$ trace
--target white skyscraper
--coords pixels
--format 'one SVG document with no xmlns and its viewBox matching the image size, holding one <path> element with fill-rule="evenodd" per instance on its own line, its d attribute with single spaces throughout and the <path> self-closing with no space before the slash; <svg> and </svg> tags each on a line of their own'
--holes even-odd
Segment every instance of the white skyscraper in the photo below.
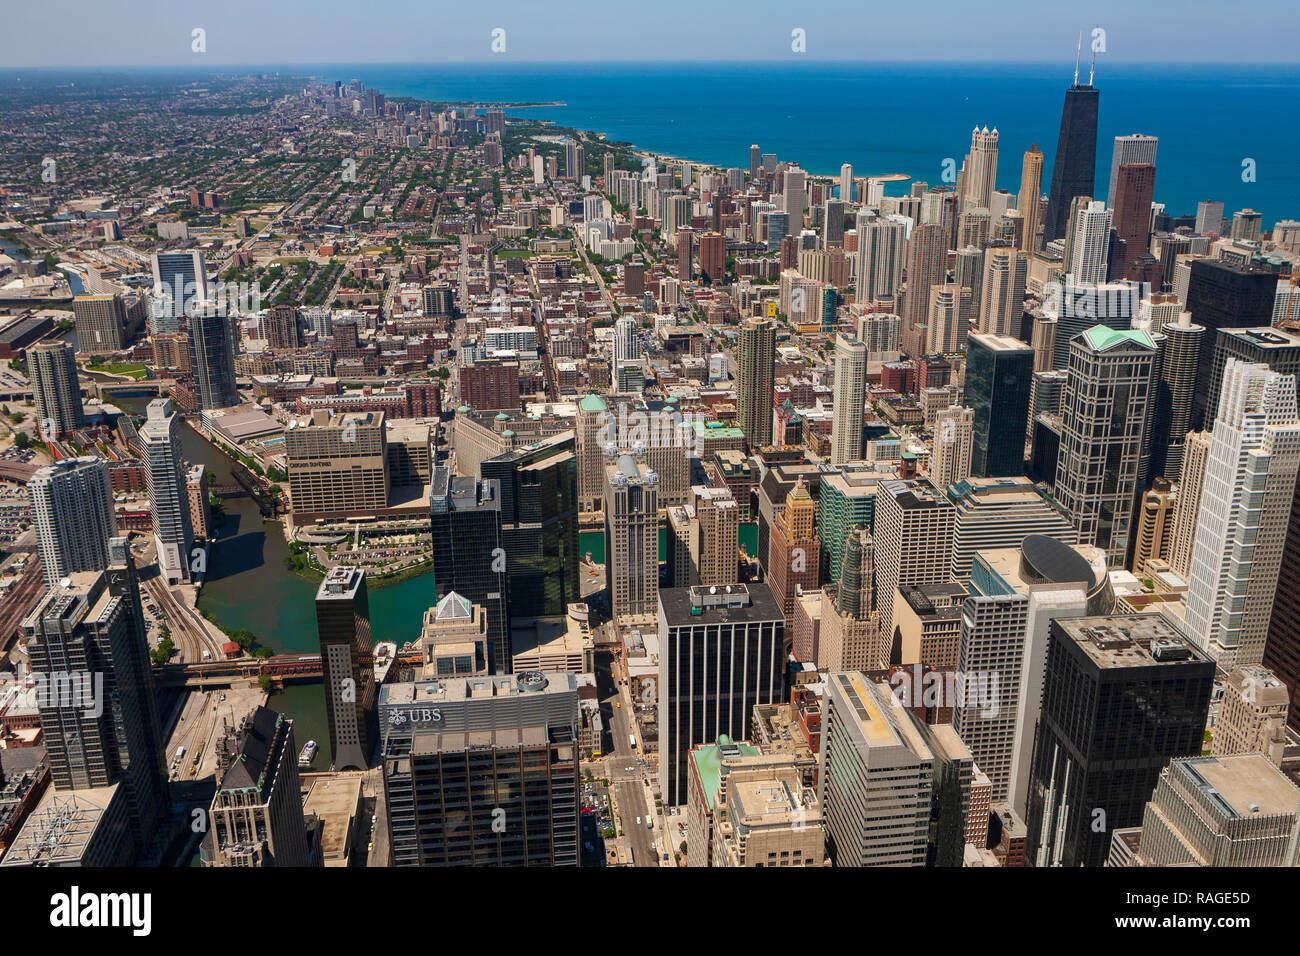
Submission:
<svg viewBox="0 0 1300 956">
<path fill-rule="evenodd" d="M 877 300 L 891 298 L 896 294 L 903 268 L 908 228 L 905 217 L 894 216 L 884 219 L 860 215 L 857 221 L 858 243 L 857 255 L 858 265 L 856 284 L 856 298 L 859 303 L 869 303 Z"/>
<path fill-rule="evenodd" d="M 170 399 L 151 400 L 147 409 L 147 417 L 139 433 L 145 449 L 146 474 L 158 562 L 164 577 L 171 583 L 189 581 L 194 540 L 182 448 L 179 431 L 179 417 L 173 411 Z"/>
<path fill-rule="evenodd" d="M 60 580 L 75 572 L 104 570 L 108 563 L 108 540 L 117 534 L 111 489 L 105 460 L 97 457 L 87 456 L 63 460 L 37 470 L 28 484 L 34 528 L 47 588 L 56 586 Z"/>
<path fill-rule="evenodd" d="M 788 216 L 789 228 L 792 234 L 797 234 L 801 230 L 803 222 L 805 197 L 804 193 L 806 176 L 805 171 L 795 165 L 786 169 L 784 176 L 783 194 L 784 210 Z"/>
<path fill-rule="evenodd" d="M 1297 417 L 1296 377 L 1273 372 L 1267 366 L 1230 359 L 1225 369 L 1221 395 L 1211 437 L 1192 556 L 1185 620 L 1191 638 L 1227 671 L 1238 665 L 1261 663 L 1300 460 L 1300 421 Z"/>
<path fill-rule="evenodd" d="M 1157 137 L 1137 133 L 1115 137 L 1106 204 L 1114 209 L 1119 169 L 1122 164 L 1155 164 L 1158 142 Z"/>
<path fill-rule="evenodd" d="M 963 210 L 969 208 L 988 208 L 996 187 L 996 178 L 999 134 L 996 128 L 990 131 L 987 126 L 982 129 L 976 127 L 972 133 L 971 147 L 967 160 L 964 184 Z"/>
<path fill-rule="evenodd" d="M 846 163 L 841 166 L 839 185 L 839 196 L 840 200 L 846 203 L 852 201 L 853 179 L 853 168 L 851 164 Z"/>
<path fill-rule="evenodd" d="M 985 249 L 978 322 L 979 332 L 1014 336 L 1018 334 L 1023 311 L 1029 258 L 1014 247 L 995 247 Z"/>
<path fill-rule="evenodd" d="M 1073 276 L 1077 283 L 1104 283 L 1107 276 L 1109 241 L 1112 219 L 1111 210 L 1102 202 L 1092 201 L 1085 204 L 1080 204 L 1073 222 L 1067 258 L 1064 264 L 1066 273 Z"/>
<path fill-rule="evenodd" d="M 867 347 L 859 340 L 842 334 L 837 336 L 836 349 L 831 462 L 837 464 L 859 460 L 863 457 L 863 438 L 867 364 Z"/>
<path fill-rule="evenodd" d="M 941 491 L 950 485 L 969 477 L 973 447 L 974 410 L 955 405 L 937 412 L 930 463 L 930 481 Z"/>
<path fill-rule="evenodd" d="M 614 362 L 635 361 L 641 357 L 641 343 L 639 335 L 639 326 L 635 317 L 624 315 L 618 319 L 615 325 L 614 342 Z"/>
</svg>

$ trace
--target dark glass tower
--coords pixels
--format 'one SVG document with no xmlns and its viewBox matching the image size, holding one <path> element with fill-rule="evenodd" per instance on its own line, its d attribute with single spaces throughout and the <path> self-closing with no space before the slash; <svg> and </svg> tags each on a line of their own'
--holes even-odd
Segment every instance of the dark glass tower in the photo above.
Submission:
<svg viewBox="0 0 1300 956">
<path fill-rule="evenodd" d="M 238 404 L 229 317 L 218 311 L 199 309 L 189 317 L 189 332 L 192 354 L 192 361 L 199 407 L 203 410 L 229 407 Z"/>
<path fill-rule="evenodd" d="M 579 601 L 577 474 L 574 433 L 565 432 L 534 444 L 506 452 L 480 464 L 483 481 L 497 481 L 500 491 L 501 546 L 506 554 L 511 618 L 564 617 L 568 604 Z"/>
<path fill-rule="evenodd" d="M 510 598 L 506 571 L 509 559 L 502 541 L 502 498 L 499 481 L 453 475 L 447 466 L 436 466 L 433 471 L 430 496 L 432 551 L 436 602 L 452 591 L 485 608 L 489 659 L 497 673 L 508 672 L 510 659 L 509 628 Z"/>
<path fill-rule="evenodd" d="M 1087 85 L 1079 84 L 1076 64 L 1075 83 L 1066 91 L 1047 207 L 1044 218 L 1044 244 L 1065 236 L 1072 202 L 1077 196 L 1094 196 L 1097 125 L 1099 108 L 1099 90 L 1092 86 L 1091 75 Z"/>
<path fill-rule="evenodd" d="M 1218 260 L 1192 260 L 1186 307 L 1195 323 L 1206 329 L 1200 341 L 1195 390 L 1193 394 L 1191 430 L 1210 429 L 1214 420 L 1207 414 L 1218 401 L 1211 401 L 1215 351 L 1219 330 L 1271 326 L 1278 274 L 1270 271 Z"/>
<path fill-rule="evenodd" d="M 368 613 L 368 595 L 364 572 L 359 568 L 339 566 L 329 571 L 318 589 L 316 609 L 333 765 L 336 770 L 367 770 L 377 741 L 376 690 L 373 666 L 373 644 Z"/>
<path fill-rule="evenodd" d="M 1034 349 L 1009 336 L 977 334 L 969 336 L 967 342 L 966 405 L 974 410 L 971 474 L 977 477 L 1001 477 L 1022 475 L 1024 469 L 1024 448 L 1029 406 L 1033 383 Z"/>
<path fill-rule="evenodd" d="M 1041 710 L 1036 733 L 1028 795 L 1026 863 L 1032 866 L 1101 866 L 1106 860 L 1114 829 L 1141 825 L 1145 808 L 1163 768 L 1176 756 L 1200 756 L 1216 664 L 1185 639 L 1159 614 L 1051 620 Z"/>
</svg>

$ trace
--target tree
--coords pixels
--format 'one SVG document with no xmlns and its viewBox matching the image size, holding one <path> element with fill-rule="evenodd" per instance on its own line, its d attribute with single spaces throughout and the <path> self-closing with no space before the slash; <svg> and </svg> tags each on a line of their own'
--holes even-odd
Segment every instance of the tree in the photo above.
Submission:
<svg viewBox="0 0 1300 956">
<path fill-rule="evenodd" d="M 260 674 L 258 680 L 259 688 L 265 693 L 269 693 L 272 687 L 272 678 L 267 674 Z"/>
<path fill-rule="evenodd" d="M 30 437 L 24 432 L 16 432 L 14 435 L 14 444 L 21 449 L 25 449 L 29 447 L 31 443 Z"/>
</svg>

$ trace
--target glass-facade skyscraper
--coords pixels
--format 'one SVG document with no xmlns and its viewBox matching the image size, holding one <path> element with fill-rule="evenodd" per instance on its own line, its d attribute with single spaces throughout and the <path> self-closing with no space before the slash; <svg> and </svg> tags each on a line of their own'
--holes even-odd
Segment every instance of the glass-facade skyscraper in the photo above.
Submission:
<svg viewBox="0 0 1300 956">
<path fill-rule="evenodd" d="M 971 334 L 967 340 L 966 405 L 974 410 L 971 474 L 976 477 L 1005 477 L 1021 475 L 1024 470 L 1025 431 L 1033 383 L 1034 350 L 1011 336 L 988 334 Z"/>
</svg>

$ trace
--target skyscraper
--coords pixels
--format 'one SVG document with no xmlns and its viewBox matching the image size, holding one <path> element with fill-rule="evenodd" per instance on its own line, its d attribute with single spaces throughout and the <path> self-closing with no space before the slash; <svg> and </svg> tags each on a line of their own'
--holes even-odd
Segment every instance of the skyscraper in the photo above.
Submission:
<svg viewBox="0 0 1300 956">
<path fill-rule="evenodd" d="M 1205 332 L 1204 328 L 1191 322 L 1189 313 L 1183 312 L 1177 322 L 1165 323 L 1160 332 L 1165 340 L 1161 353 L 1161 364 L 1154 399 L 1153 431 L 1147 445 L 1151 453 L 1147 479 L 1161 476 L 1177 482 L 1181 474 L 1185 443 L 1190 430 L 1192 403 L 1197 375 L 1197 360 L 1200 353 L 1200 341 Z"/>
<path fill-rule="evenodd" d="M 1084 200 L 1075 203 L 1069 225 L 1070 231 L 1067 241 L 1064 265 L 1065 272 L 1080 284 L 1099 284 L 1106 281 L 1108 274 L 1108 256 L 1112 218 L 1111 210 L 1102 202 Z"/>
<path fill-rule="evenodd" d="M 856 301 L 863 304 L 894 297 L 900 284 L 906 246 L 907 224 L 895 217 L 881 218 L 860 213 L 857 220 L 857 246 Z"/>
<path fill-rule="evenodd" d="M 918 867 L 925 865 L 928 844 L 935 756 L 890 688 L 869 682 L 861 672 L 840 672 L 827 675 L 819 769 L 822 820 L 827 832 L 826 847 L 835 867 L 902 866 Z"/>
<path fill-rule="evenodd" d="M 61 460 L 36 471 L 28 483 L 31 510 L 46 587 L 51 589 L 72 572 L 103 570 L 108 564 L 108 542 L 116 533 L 116 523 L 106 462 L 98 457 L 87 456 Z"/>
<path fill-rule="evenodd" d="M 1207 330 L 1201 338 L 1196 385 L 1193 399 L 1191 428 L 1195 430 L 1208 429 L 1215 419 L 1208 414 L 1218 396 L 1211 397 L 1211 381 L 1219 330 L 1269 327 L 1271 323 L 1278 278 L 1272 271 L 1250 265 L 1241 265 L 1225 260 L 1197 259 L 1192 261 L 1185 305 L 1193 321 Z"/>
<path fill-rule="evenodd" d="M 606 575 L 612 615 L 616 620 L 652 618 L 657 610 L 658 582 L 658 475 L 630 454 L 623 454 L 606 466 L 604 510 L 607 542 L 609 550 Z"/>
<path fill-rule="evenodd" d="M 974 411 L 971 474 L 979 477 L 1019 475 L 1023 473 L 1025 431 L 1033 380 L 1034 350 L 1010 335 L 974 334 L 967 337 L 966 404 Z"/>
<path fill-rule="evenodd" d="M 937 412 L 933 433 L 934 435 L 929 468 L 930 479 L 935 486 L 942 490 L 970 476 L 973 443 L 974 411 L 969 408 L 955 405 Z"/>
<path fill-rule="evenodd" d="M 979 332 L 1005 336 L 1018 334 L 1024 310 L 1024 302 L 1029 258 L 1025 254 L 1007 246 L 990 246 L 984 250 L 978 322 Z"/>
<path fill-rule="evenodd" d="M 768 561 L 769 583 L 773 596 L 783 610 L 787 639 L 793 637 L 794 605 L 800 593 L 814 591 L 818 585 L 821 560 L 819 543 L 815 535 L 816 504 L 801 477 L 786 497 L 783 510 L 772 525 L 769 543 L 770 551 Z"/>
<path fill-rule="evenodd" d="M 1114 191 L 1114 197 L 1108 204 L 1111 211 L 1114 231 L 1114 253 L 1108 275 L 1114 280 L 1128 278 L 1130 267 L 1148 254 L 1151 229 L 1151 211 L 1156 172 L 1156 167 L 1151 164 L 1124 163 L 1116 172 L 1118 182 Z"/>
<path fill-rule="evenodd" d="M 453 591 L 485 609 L 487 621 L 490 659 L 498 672 L 506 671 L 510 655 L 509 623 L 508 558 L 502 546 L 502 506 L 499 482 L 453 475 L 449 467 L 440 464 L 434 468 L 430 488 L 432 556 L 436 598 L 442 599 Z"/>
<path fill-rule="evenodd" d="M 1077 196 L 1094 196 L 1096 147 L 1099 100 L 1099 91 L 1094 87 L 1091 73 L 1087 85 L 1080 85 L 1078 77 L 1077 60 L 1073 85 L 1066 91 L 1047 207 L 1045 213 L 1043 229 L 1044 244 L 1065 235 L 1071 203 Z"/>
<path fill-rule="evenodd" d="M 831 458 L 833 465 L 862 459 L 865 413 L 867 360 L 867 347 L 855 338 L 841 334 L 836 337 L 835 356 L 834 404 Z"/>
<path fill-rule="evenodd" d="M 982 130 L 978 127 L 973 130 L 970 151 L 967 156 L 967 163 L 964 181 L 963 209 L 989 207 L 996 185 L 998 150 L 998 132 L 995 127 L 991 132 L 986 125 Z"/>
<path fill-rule="evenodd" d="M 30 662 L 31 676 L 36 680 L 40 720 L 53 787 L 61 791 L 106 787 L 117 784 L 125 788 L 129 813 L 129 831 L 136 861 L 148 856 L 162 830 L 169 810 L 162 737 L 137 578 L 126 538 L 114 538 L 109 544 L 108 570 L 70 573 L 65 585 L 53 587 L 23 622 L 22 631 Z"/>
<path fill-rule="evenodd" d="M 579 707 L 577 678 L 574 674 L 527 671 L 514 674 L 387 683 L 380 689 L 379 708 L 383 728 L 382 757 L 392 863 L 397 866 L 515 866 L 570 867 L 579 865 Z"/>
<path fill-rule="evenodd" d="M 876 603 L 880 613 L 880 631 L 882 643 L 889 647 L 894 640 L 893 625 L 894 593 L 900 586 L 947 582 L 951 559 L 955 521 L 955 507 L 933 484 L 924 480 L 890 480 L 879 483 L 874 528 L 876 582 Z"/>
<path fill-rule="evenodd" d="M 949 231 L 940 223 L 926 223 L 912 228 L 907 251 L 907 289 L 903 313 L 903 347 L 912 357 L 923 353 L 924 329 L 929 315 L 931 286 L 944 282 Z"/>
<path fill-rule="evenodd" d="M 566 431 L 481 462 L 480 471 L 483 481 L 495 481 L 500 490 L 500 546 L 505 550 L 511 618 L 516 619 L 543 617 L 563 619 L 569 605 L 580 600 L 578 573 L 577 465 L 573 432 Z M 503 661 L 498 661 L 498 670 L 504 670 Z"/>
<path fill-rule="evenodd" d="M 1038 247 L 1037 236 L 1042 223 L 1041 180 L 1043 164 L 1043 154 L 1035 143 L 1023 154 L 1020 190 L 1017 197 L 1017 208 L 1021 213 L 1023 220 L 1023 228 L 1019 249 L 1026 252 L 1036 251 Z"/>
<path fill-rule="evenodd" d="M 1072 338 L 1061 417 L 1063 430 L 1057 465 L 1056 497 L 1080 532 L 1080 542 L 1104 549 L 1113 568 L 1127 564 L 1131 527 L 1141 469 L 1147 413 L 1158 351 L 1150 336 L 1139 330 L 1119 331 L 1098 325 Z"/>
<path fill-rule="evenodd" d="M 239 403 L 234 371 L 232 338 L 229 324 L 231 319 L 221 310 L 199 309 L 189 316 L 189 331 L 193 368 L 200 410 L 231 407 Z"/>
<path fill-rule="evenodd" d="M 78 295 L 73 300 L 74 319 L 77 335 L 77 350 L 84 354 L 101 354 L 119 351 L 129 346 L 132 336 L 126 304 L 121 293 Z"/>
<path fill-rule="evenodd" d="M 84 426 L 84 417 L 77 372 L 74 347 L 66 340 L 38 343 L 27 350 L 28 373 L 32 386 L 38 426 L 43 439 L 53 439 Z"/>
<path fill-rule="evenodd" d="M 203 252 L 199 250 L 177 250 L 157 253 L 152 258 L 153 290 L 155 299 L 150 328 L 151 333 L 174 333 L 181 331 L 180 318 L 193 311 L 191 305 L 209 303 L 211 296 Z"/>
<path fill-rule="evenodd" d="M 157 558 L 162 575 L 172 584 L 191 580 L 192 569 L 191 565 L 194 555 L 194 534 L 190 512 L 186 470 L 181 443 L 179 416 L 173 411 L 170 398 L 152 400 L 148 406 L 146 419 L 139 432 L 145 451 L 146 473 Z"/>
<path fill-rule="evenodd" d="M 738 350 L 737 421 L 751 450 L 768 445 L 772 439 L 772 389 L 774 380 L 776 329 L 771 322 L 751 317 L 742 324 L 739 335 Z"/>
<path fill-rule="evenodd" d="M 663 589 L 658 596 L 659 667 L 657 676 L 660 754 L 658 781 L 665 805 L 682 807 L 687 804 L 690 750 L 696 745 L 717 740 L 723 734 L 738 740 L 749 739 L 754 706 L 782 700 L 784 656 L 783 613 L 765 583 L 751 583 L 718 588 L 699 587 Z"/>
<path fill-rule="evenodd" d="M 1119 202 L 1119 184 L 1121 167 L 1126 164 L 1155 165 L 1158 145 L 1158 137 L 1136 133 L 1115 137 L 1110 172 L 1109 184 L 1106 201 L 1107 206 L 1114 208 Z"/>
<path fill-rule="evenodd" d="M 1272 372 L 1268 367 L 1231 359 L 1226 366 L 1217 417 L 1213 428 L 1193 548 L 1185 617 L 1188 632 L 1198 646 L 1225 667 L 1261 663 L 1300 460 L 1300 427 L 1295 376 Z"/>
<path fill-rule="evenodd" d="M 1041 710 L 1030 778 L 1026 861 L 1036 867 L 1100 866 L 1105 860 L 1114 830 L 1138 825 L 1162 771 L 1173 757 L 1200 755 L 1216 666 L 1159 614 L 1113 616 L 1051 621 Z"/>
<path fill-rule="evenodd" d="M 376 692 L 367 588 L 364 569 L 340 565 L 328 571 L 318 590 L 315 602 L 333 765 L 336 770 L 368 770 L 377 739 Z"/>
</svg>

